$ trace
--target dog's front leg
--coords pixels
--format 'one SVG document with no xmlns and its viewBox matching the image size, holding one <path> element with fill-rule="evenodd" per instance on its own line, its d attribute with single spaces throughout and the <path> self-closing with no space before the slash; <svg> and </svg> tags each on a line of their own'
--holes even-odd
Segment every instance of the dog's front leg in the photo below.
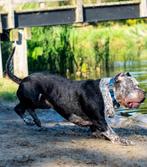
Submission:
<svg viewBox="0 0 147 167">
<path fill-rule="evenodd" d="M 39 127 L 41 127 L 41 122 L 37 116 L 34 110 L 33 109 L 29 109 L 27 110 L 32 117 L 35 124 Z"/>
<path fill-rule="evenodd" d="M 17 114 L 22 118 L 20 119 L 24 119 L 22 120 L 26 123 L 24 124 L 30 125 L 34 125 L 34 123 L 32 119 L 29 119 L 25 113 L 25 109 L 26 110 L 24 106 L 20 103 L 16 105 L 14 109 Z"/>
<path fill-rule="evenodd" d="M 108 127 L 106 131 L 99 133 L 108 139 L 113 143 L 115 143 L 125 145 L 133 145 L 135 144 L 131 141 L 127 139 L 119 137 L 113 130 L 110 126 L 109 124 Z"/>
</svg>

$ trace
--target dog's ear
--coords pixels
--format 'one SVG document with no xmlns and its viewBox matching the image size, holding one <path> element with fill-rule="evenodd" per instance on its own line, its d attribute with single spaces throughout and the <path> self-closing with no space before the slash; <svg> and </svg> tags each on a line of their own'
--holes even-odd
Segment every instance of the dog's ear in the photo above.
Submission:
<svg viewBox="0 0 147 167">
<path fill-rule="evenodd" d="M 120 73 L 116 75 L 114 79 L 115 79 L 115 82 L 119 82 L 122 81 L 125 75 L 125 73 Z"/>
<path fill-rule="evenodd" d="M 131 74 L 128 72 L 125 73 L 125 74 L 130 77 L 131 77 Z"/>
</svg>

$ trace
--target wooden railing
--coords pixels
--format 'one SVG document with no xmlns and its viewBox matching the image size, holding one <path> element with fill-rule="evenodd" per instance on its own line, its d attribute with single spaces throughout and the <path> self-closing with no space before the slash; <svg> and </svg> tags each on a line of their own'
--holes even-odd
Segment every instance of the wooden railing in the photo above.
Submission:
<svg viewBox="0 0 147 167">
<path fill-rule="evenodd" d="M 64 4 L 69 5 L 75 6 L 77 3 L 81 3 L 81 1 L 82 1 L 82 5 L 99 5 L 97 4 L 102 5 L 106 5 L 111 3 L 111 4 L 132 3 L 137 1 L 138 3 L 138 0 L 125 0 L 127 1 L 121 0 L 117 1 L 117 0 L 115 2 L 112 0 L 112 3 L 111 0 L 95 0 L 95 3 L 88 3 L 90 2 L 89 0 L 86 4 L 85 1 L 80 0 L 0 0 L 0 13 L 7 12 L 9 11 L 9 7 L 12 6 L 10 7 L 17 11 L 18 10 L 22 7 L 21 12 L 23 9 L 23 7 L 21 6 L 27 5 L 34 3 L 34 4 L 38 4 L 38 6 L 37 7 L 33 6 L 32 9 L 36 10 L 37 9 L 43 8 L 48 9 L 46 8 L 54 6 L 58 7 L 62 5 L 63 6 Z M 27 10 L 27 7 L 25 6 L 25 10 Z M 29 6 L 28 9 L 30 8 Z"/>
<path fill-rule="evenodd" d="M 5 12 L 0 11 L 1 15 L 0 26 L 1 29 L 3 29 L 22 28 L 28 26 L 28 27 L 35 26 L 54 25 L 59 24 L 71 24 L 79 22 L 83 23 L 84 22 L 94 22 L 112 20 L 124 19 L 135 18 L 147 17 L 147 1 L 145 0 L 126 1 L 103 3 L 84 4 L 82 0 L 76 0 L 72 1 L 66 0 L 0 0 L 0 5 L 2 5 L 6 8 Z M 39 3 L 38 9 L 35 8 L 30 10 L 27 9 L 23 10 L 18 10 L 17 5 L 24 3 L 33 3 L 31 2 Z M 50 7 L 47 5 L 43 5 L 45 2 L 45 4 L 50 2 L 61 2 L 59 1 L 66 2 L 76 2 L 74 5 L 70 6 L 62 6 Z M 44 18 L 44 23 L 43 21 L 41 18 Z M 100 2 L 100 0 L 99 0 L 95 2 Z M 33 20 L 29 20 L 29 16 L 31 19 Z M 39 24 L 40 21 L 40 25 Z"/>
</svg>

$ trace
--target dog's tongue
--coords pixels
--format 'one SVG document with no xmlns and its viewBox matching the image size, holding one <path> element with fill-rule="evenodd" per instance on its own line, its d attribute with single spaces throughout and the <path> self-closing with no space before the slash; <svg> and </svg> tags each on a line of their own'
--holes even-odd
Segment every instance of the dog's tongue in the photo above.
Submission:
<svg viewBox="0 0 147 167">
<path fill-rule="evenodd" d="M 139 103 L 137 102 L 131 102 L 127 105 L 129 105 L 129 108 L 138 108 L 139 107 Z"/>
</svg>

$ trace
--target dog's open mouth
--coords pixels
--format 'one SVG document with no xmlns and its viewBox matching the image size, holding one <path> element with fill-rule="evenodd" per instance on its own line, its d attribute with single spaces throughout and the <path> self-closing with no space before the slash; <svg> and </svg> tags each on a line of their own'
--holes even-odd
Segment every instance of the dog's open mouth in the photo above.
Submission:
<svg viewBox="0 0 147 167">
<path fill-rule="evenodd" d="M 127 105 L 128 108 L 138 108 L 140 106 L 141 102 L 128 102 Z"/>
<path fill-rule="evenodd" d="M 138 101 L 130 101 L 127 103 L 127 107 L 130 108 L 138 108 L 140 105 L 145 99 L 144 97 L 142 100 Z"/>
</svg>

